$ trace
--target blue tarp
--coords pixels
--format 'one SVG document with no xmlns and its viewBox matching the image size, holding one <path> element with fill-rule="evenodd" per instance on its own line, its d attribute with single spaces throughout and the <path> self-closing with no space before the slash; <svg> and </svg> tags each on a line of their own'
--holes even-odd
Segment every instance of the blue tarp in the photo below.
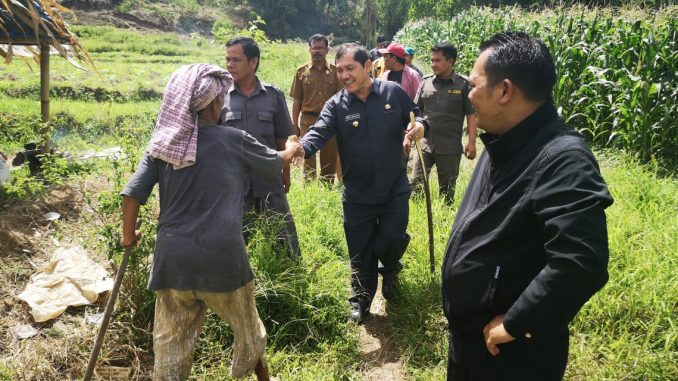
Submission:
<svg viewBox="0 0 678 381">
<path fill-rule="evenodd" d="M 21 20 L 11 13 L 3 6 L 0 10 L 0 19 L 2 19 L 2 25 L 7 32 L 0 29 L 0 37 L 20 38 L 35 39 L 36 37 L 34 27 L 24 24 Z M 52 20 L 37 2 L 32 1 L 33 5 L 42 19 L 47 23 L 52 24 Z M 23 11 L 19 6 L 15 6 L 11 8 L 13 12 Z M 27 6 L 25 3 L 21 5 Z M 12 4 L 11 0 L 10 0 L 10 4 Z"/>
</svg>

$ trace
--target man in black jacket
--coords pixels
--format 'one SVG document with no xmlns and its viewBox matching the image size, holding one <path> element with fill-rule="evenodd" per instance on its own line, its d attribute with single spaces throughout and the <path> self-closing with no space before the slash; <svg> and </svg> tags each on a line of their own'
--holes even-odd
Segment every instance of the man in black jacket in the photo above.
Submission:
<svg viewBox="0 0 678 381">
<path fill-rule="evenodd" d="M 587 300 L 607 282 L 608 248 L 605 209 L 613 203 L 594 157 L 579 135 L 559 118 L 551 96 L 556 77 L 553 60 L 545 44 L 525 33 L 498 33 L 483 43 L 469 79 L 471 89 L 469 97 L 476 111 L 478 127 L 487 132 L 480 136 L 485 146 L 457 214 L 447 247 L 443 265 L 443 303 L 451 334 L 447 380 L 561 380 L 564 374 L 568 352 L 568 324 Z"/>
</svg>

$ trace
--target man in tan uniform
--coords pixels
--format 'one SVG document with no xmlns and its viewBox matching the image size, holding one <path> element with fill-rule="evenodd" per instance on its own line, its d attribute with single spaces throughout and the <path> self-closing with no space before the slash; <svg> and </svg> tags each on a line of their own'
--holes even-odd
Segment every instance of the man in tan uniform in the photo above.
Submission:
<svg viewBox="0 0 678 381">
<path fill-rule="evenodd" d="M 298 135 L 303 136 L 316 121 L 326 101 L 336 93 L 343 88 L 337 78 L 335 66 L 325 59 L 328 52 L 328 40 L 324 35 L 316 34 L 309 38 L 309 50 L 311 54 L 311 61 L 299 67 L 296 72 L 289 95 L 294 99 L 292 114 L 294 131 Z M 341 180 L 341 176 L 336 141 L 334 137 L 320 151 L 320 174 L 322 181 L 333 182 L 335 173 Z M 317 173 L 316 166 L 316 156 L 314 155 L 305 160 L 304 173 L 307 178 L 315 178 Z"/>
</svg>

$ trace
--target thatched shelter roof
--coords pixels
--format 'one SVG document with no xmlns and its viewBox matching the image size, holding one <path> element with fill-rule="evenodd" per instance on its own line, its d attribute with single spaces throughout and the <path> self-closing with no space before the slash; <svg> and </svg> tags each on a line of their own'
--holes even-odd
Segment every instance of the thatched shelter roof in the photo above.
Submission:
<svg viewBox="0 0 678 381">
<path fill-rule="evenodd" d="M 75 18 L 74 13 L 54 0 L 0 0 L 0 53 L 5 59 L 5 63 L 10 63 L 14 56 L 31 57 L 38 58 L 40 53 L 39 45 L 48 45 L 54 51 L 78 67 L 77 61 L 84 62 L 93 67 L 93 63 L 86 50 L 80 43 L 76 35 L 69 31 L 61 13 L 66 13 Z"/>
</svg>

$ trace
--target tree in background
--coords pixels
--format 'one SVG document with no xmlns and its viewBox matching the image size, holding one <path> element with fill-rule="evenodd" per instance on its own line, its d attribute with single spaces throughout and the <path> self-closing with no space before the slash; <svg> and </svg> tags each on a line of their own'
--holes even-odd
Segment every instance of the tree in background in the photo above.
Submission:
<svg viewBox="0 0 678 381">
<path fill-rule="evenodd" d="M 382 34 L 392 37 L 404 24 L 407 20 L 410 3 L 415 3 L 408 0 L 279 0 L 250 0 L 246 2 L 242 0 L 231 0 L 238 4 L 246 4 L 267 22 L 262 28 L 270 38 L 275 39 L 300 38 L 305 39 L 310 35 L 316 33 L 328 34 L 333 33 L 340 37 L 339 41 L 352 41 L 357 40 L 369 46 L 373 45 L 377 34 Z"/>
<path fill-rule="evenodd" d="M 299 10 L 309 6 L 308 2 L 301 0 L 249 0 L 248 2 L 255 12 L 261 16 L 265 20 L 266 24 L 263 29 L 269 37 L 276 39 L 285 39 L 295 34 L 296 25 L 304 21 L 299 19 Z"/>
<path fill-rule="evenodd" d="M 408 19 L 415 19 L 427 17 L 444 18 L 451 18 L 454 13 L 455 7 L 458 2 L 454 0 L 416 0 L 409 3 Z"/>
<path fill-rule="evenodd" d="M 408 19 L 408 9 L 410 8 L 410 4 L 414 4 L 418 2 L 418 0 L 409 1 L 407 0 L 377 0 L 378 18 L 379 33 L 388 36 L 390 40 L 404 25 Z"/>
<path fill-rule="evenodd" d="M 577 3 L 592 6 L 615 6 L 634 5 L 650 8 L 657 8 L 676 1 L 672 0 L 541 0 L 174 0 L 172 1 L 223 2 L 235 6 L 249 8 L 252 14 L 259 15 L 267 23 L 261 27 L 269 38 L 285 40 L 289 38 L 300 38 L 304 40 L 314 33 L 333 34 L 338 37 L 337 43 L 348 41 L 359 41 L 368 46 L 372 46 L 378 34 L 387 36 L 390 40 L 402 26 L 409 20 L 431 17 L 443 20 L 450 19 L 460 11 L 473 6 L 483 6 L 496 7 L 504 5 L 516 5 L 524 7 L 567 6 Z"/>
</svg>

